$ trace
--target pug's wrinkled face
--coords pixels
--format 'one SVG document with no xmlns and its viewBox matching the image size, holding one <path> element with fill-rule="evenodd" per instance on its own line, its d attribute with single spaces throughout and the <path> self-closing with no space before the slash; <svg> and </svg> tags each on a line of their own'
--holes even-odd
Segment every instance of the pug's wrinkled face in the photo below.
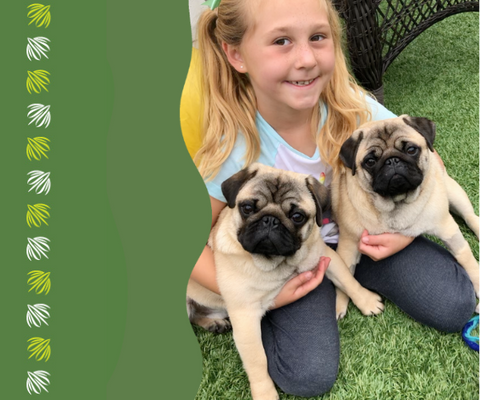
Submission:
<svg viewBox="0 0 480 400">
<path fill-rule="evenodd" d="M 288 257 L 292 256 L 299 250 L 314 228 L 321 223 L 321 208 L 326 206 L 328 202 L 328 194 L 326 189 L 317 181 L 310 176 L 301 174 L 297 174 L 272 168 L 259 164 L 255 164 L 233 176 L 221 186 L 230 207 L 235 209 L 234 223 L 237 229 L 237 240 L 248 253 L 270 257 L 279 256 Z"/>
<path fill-rule="evenodd" d="M 435 135 L 435 126 L 432 122 L 425 118 L 410 117 L 405 115 L 396 118 L 367 123 L 354 132 L 352 136 L 343 145 L 340 153 L 340 157 L 345 165 L 352 170 L 352 174 L 356 175 L 363 189 L 368 192 L 373 192 L 385 198 L 390 198 L 400 200 L 416 190 L 422 183 L 428 167 L 429 153 L 433 152 L 433 143 Z"/>
</svg>

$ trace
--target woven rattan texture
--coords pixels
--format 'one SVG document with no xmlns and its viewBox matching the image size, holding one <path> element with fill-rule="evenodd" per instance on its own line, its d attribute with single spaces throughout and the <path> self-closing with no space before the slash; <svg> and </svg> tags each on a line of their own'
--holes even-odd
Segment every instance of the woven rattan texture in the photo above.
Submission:
<svg viewBox="0 0 480 400">
<path fill-rule="evenodd" d="M 387 68 L 406 46 L 425 30 L 437 22 L 449 16 L 463 12 L 479 10 L 479 1 L 447 0 L 333 0 L 336 7 L 346 24 L 347 40 L 348 48 L 352 70 L 358 82 L 364 87 L 376 95 L 379 100 L 383 102 L 382 77 Z"/>
</svg>

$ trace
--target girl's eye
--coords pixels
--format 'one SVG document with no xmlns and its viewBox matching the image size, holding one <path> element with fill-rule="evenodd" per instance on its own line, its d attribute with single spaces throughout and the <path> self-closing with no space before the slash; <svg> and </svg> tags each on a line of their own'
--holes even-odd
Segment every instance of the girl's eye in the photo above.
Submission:
<svg viewBox="0 0 480 400">
<path fill-rule="evenodd" d="M 320 34 L 316 35 L 314 35 L 311 39 L 311 41 L 320 41 L 324 39 L 324 36 Z"/>
<path fill-rule="evenodd" d="M 277 39 L 274 43 L 277 45 L 284 46 L 291 43 L 288 39 L 284 38 L 280 38 L 282 39 Z"/>
<path fill-rule="evenodd" d="M 413 146 L 409 146 L 411 147 L 408 147 L 406 151 L 408 155 L 415 156 L 417 154 L 418 150 L 418 148 Z"/>
<path fill-rule="evenodd" d="M 304 221 L 305 217 L 303 214 L 297 212 L 292 215 L 291 218 L 293 222 L 299 224 L 297 223 L 302 223 Z"/>
</svg>

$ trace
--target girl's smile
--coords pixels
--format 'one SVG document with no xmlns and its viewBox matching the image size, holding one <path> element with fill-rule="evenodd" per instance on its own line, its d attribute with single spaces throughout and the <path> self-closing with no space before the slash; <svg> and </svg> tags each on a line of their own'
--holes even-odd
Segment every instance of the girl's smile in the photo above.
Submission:
<svg viewBox="0 0 480 400">
<path fill-rule="evenodd" d="M 309 87 L 315 82 L 317 78 L 315 78 L 310 80 L 304 81 L 287 81 L 285 82 L 294 85 L 292 86 L 301 87 Z"/>
</svg>

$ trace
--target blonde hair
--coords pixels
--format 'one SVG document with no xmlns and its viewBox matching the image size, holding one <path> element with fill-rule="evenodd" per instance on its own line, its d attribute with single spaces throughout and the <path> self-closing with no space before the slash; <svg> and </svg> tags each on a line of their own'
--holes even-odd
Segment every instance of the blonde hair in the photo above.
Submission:
<svg viewBox="0 0 480 400">
<path fill-rule="evenodd" d="M 222 42 L 235 46 L 239 46 L 245 33 L 249 27 L 247 20 L 249 15 L 245 0 L 222 0 L 217 10 L 206 10 L 201 16 L 198 23 L 198 36 L 203 72 L 202 86 L 203 96 L 203 144 L 195 157 L 195 161 L 203 178 L 208 180 L 214 177 L 230 154 L 237 138 L 238 132 L 242 132 L 246 142 L 245 167 L 257 160 L 260 154 L 260 144 L 259 135 L 255 124 L 256 102 L 255 93 L 247 75 L 237 72 L 230 64 L 222 48 Z M 329 0 L 319 0 L 325 3 L 333 39 L 335 55 L 335 65 L 333 74 L 327 86 L 321 94 L 319 101 L 323 102 L 327 108 L 327 119 L 319 133 L 318 128 L 321 116 L 319 103 L 314 107 L 311 122 L 312 134 L 316 136 L 322 160 L 331 165 L 335 173 L 340 171 L 341 165 L 339 158 L 340 147 L 359 125 L 367 121 L 371 115 L 366 102 L 365 91 L 358 86 L 349 72 L 343 52 L 342 28 L 338 14 Z"/>
</svg>

